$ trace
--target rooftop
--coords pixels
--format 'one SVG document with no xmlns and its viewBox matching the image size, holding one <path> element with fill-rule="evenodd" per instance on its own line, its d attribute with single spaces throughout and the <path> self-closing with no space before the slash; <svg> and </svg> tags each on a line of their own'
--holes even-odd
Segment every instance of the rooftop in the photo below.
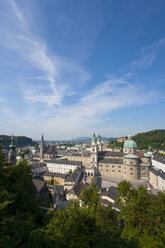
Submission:
<svg viewBox="0 0 165 248">
<path fill-rule="evenodd" d="M 76 161 L 72 161 L 65 159 L 62 159 L 58 160 L 45 160 L 45 163 L 62 164 L 66 164 L 70 165 L 81 166 L 82 164 L 82 162 Z"/>
<path fill-rule="evenodd" d="M 140 157 L 138 156 L 137 156 L 134 154 L 128 154 L 124 156 L 124 158 L 137 159 Z"/>
<path fill-rule="evenodd" d="M 118 193 L 117 188 L 118 187 L 112 187 L 114 186 L 111 187 L 107 190 L 105 190 L 101 192 L 101 196 L 106 196 L 114 200 L 115 202 Z"/>
<path fill-rule="evenodd" d="M 100 157 L 101 156 L 110 157 L 123 157 L 124 153 L 122 152 L 107 151 L 102 151 L 104 152 L 99 152 Z"/>
<path fill-rule="evenodd" d="M 67 175 L 67 176 L 65 180 L 67 182 L 75 182 L 76 179 L 80 172 L 82 171 L 81 168 L 77 168 L 77 169 L 73 171 L 71 175 Z"/>
<path fill-rule="evenodd" d="M 44 152 L 44 154 L 56 154 L 56 152 L 53 146 L 49 146 Z"/>
<path fill-rule="evenodd" d="M 59 173 L 58 173 L 47 172 L 43 174 L 43 176 L 56 177 L 66 178 L 67 174 Z"/>
<path fill-rule="evenodd" d="M 156 156 L 152 158 L 154 160 L 161 163 L 165 164 L 165 156 Z"/>
<path fill-rule="evenodd" d="M 104 159 L 99 160 L 99 163 L 108 163 L 113 164 L 111 163 L 116 164 L 123 164 L 123 160 L 122 159 L 118 159 L 108 158 L 110 159 L 106 158 Z"/>
<path fill-rule="evenodd" d="M 161 171 L 163 170 L 157 169 L 155 167 L 151 167 L 150 170 L 152 173 L 160 177 L 164 180 L 165 180 L 165 172 Z"/>
</svg>

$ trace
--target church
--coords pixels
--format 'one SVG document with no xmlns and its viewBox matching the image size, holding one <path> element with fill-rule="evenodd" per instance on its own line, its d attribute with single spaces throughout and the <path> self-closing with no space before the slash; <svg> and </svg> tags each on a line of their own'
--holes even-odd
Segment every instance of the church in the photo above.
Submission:
<svg viewBox="0 0 165 248">
<path fill-rule="evenodd" d="M 75 168 L 80 167 L 80 162 L 84 169 L 84 173 L 88 176 L 92 176 L 97 175 L 122 178 L 130 181 L 144 179 L 148 179 L 149 175 L 149 170 L 151 163 L 151 155 L 148 154 L 142 151 L 137 150 L 137 145 L 130 135 L 129 135 L 127 140 L 125 141 L 123 146 L 123 150 L 118 152 L 114 151 L 103 151 L 103 143 L 99 134 L 97 138 L 94 133 L 91 140 L 90 153 L 82 154 L 84 153 L 76 153 L 78 154 L 68 153 L 65 158 L 61 157 L 59 162 L 57 158 L 57 153 L 54 148 L 55 147 L 50 146 L 44 151 L 44 140 L 42 135 L 40 147 L 40 161 L 45 161 L 48 165 L 51 164 L 51 168 L 53 168 L 53 163 L 56 168 L 58 164 L 64 164 L 63 167 L 67 169 L 66 167 L 70 166 L 74 164 Z M 64 161 L 65 163 L 60 162 Z"/>
<path fill-rule="evenodd" d="M 94 133 L 91 142 L 90 154 L 80 154 L 68 155 L 67 159 L 72 160 L 81 161 L 86 170 L 86 174 L 90 176 L 90 169 L 97 169 L 98 173 L 103 176 L 116 177 L 125 179 L 130 181 L 144 179 L 148 179 L 149 175 L 149 170 L 151 163 L 151 155 L 148 154 L 142 151 L 137 150 L 137 145 L 135 141 L 133 141 L 131 136 L 129 135 L 127 140 L 125 141 L 123 146 L 123 150 L 119 152 L 113 151 L 103 151 L 103 147 L 100 135 L 99 134 L 97 138 Z"/>
</svg>

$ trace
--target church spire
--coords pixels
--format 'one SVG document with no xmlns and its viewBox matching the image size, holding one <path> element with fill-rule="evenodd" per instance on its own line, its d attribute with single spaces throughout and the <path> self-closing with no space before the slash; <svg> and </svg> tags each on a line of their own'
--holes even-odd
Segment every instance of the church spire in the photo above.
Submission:
<svg viewBox="0 0 165 248">
<path fill-rule="evenodd" d="M 13 134 L 11 137 L 11 142 L 9 146 L 9 150 L 8 157 L 10 163 L 12 164 L 16 164 L 16 151 L 15 138 Z"/>
</svg>

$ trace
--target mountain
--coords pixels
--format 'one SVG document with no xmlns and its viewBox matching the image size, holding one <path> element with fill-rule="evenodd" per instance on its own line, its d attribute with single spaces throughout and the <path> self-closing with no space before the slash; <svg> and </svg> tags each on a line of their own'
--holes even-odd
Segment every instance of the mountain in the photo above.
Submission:
<svg viewBox="0 0 165 248">
<path fill-rule="evenodd" d="M 85 141 L 83 142 L 87 141 L 91 141 L 91 137 L 77 137 L 79 138 L 75 138 L 68 141 L 75 142 L 82 142 Z M 113 137 L 108 138 L 104 137 L 101 136 L 102 141 L 103 140 L 107 140 L 108 141 L 118 139 Z"/>
<path fill-rule="evenodd" d="M 84 141 L 88 141 L 92 139 L 89 137 L 77 137 L 79 138 L 75 138 L 68 141 L 75 142 Z"/>
<path fill-rule="evenodd" d="M 140 149 L 146 149 L 146 150 L 150 147 L 154 149 L 163 150 L 165 150 L 165 129 L 161 129 L 157 130 L 154 130 L 146 132 L 139 133 L 134 136 L 133 139 L 137 144 L 139 150 Z"/>
<path fill-rule="evenodd" d="M 15 136 L 16 146 L 17 147 L 19 147 L 32 146 L 36 144 L 36 142 L 33 142 L 31 138 L 24 136 Z M 4 135 L 0 135 L 0 144 L 2 144 L 5 148 L 9 148 L 9 146 L 11 142 L 11 136 Z"/>
</svg>

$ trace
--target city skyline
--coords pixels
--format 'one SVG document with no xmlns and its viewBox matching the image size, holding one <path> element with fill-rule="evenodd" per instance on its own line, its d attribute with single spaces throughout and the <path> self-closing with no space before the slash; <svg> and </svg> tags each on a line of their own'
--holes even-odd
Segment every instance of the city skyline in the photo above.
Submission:
<svg viewBox="0 0 165 248">
<path fill-rule="evenodd" d="M 94 132 L 106 137 L 118 137 L 156 129 L 163 129 L 165 120 L 164 114 L 165 104 L 165 75 L 164 71 L 165 61 L 165 19 L 164 15 L 165 5 L 164 1 L 119 1 L 100 1 L 96 0 L 86 1 L 52 1 L 38 0 L 34 2 L 29 0 L 22 3 L 18 1 L 1 0 L 0 21 L 0 62 L 1 66 L 0 75 L 0 134 L 26 135 L 35 139 L 40 139 L 42 132 L 47 140 L 59 140 L 85 136 L 90 137 Z"/>
</svg>

